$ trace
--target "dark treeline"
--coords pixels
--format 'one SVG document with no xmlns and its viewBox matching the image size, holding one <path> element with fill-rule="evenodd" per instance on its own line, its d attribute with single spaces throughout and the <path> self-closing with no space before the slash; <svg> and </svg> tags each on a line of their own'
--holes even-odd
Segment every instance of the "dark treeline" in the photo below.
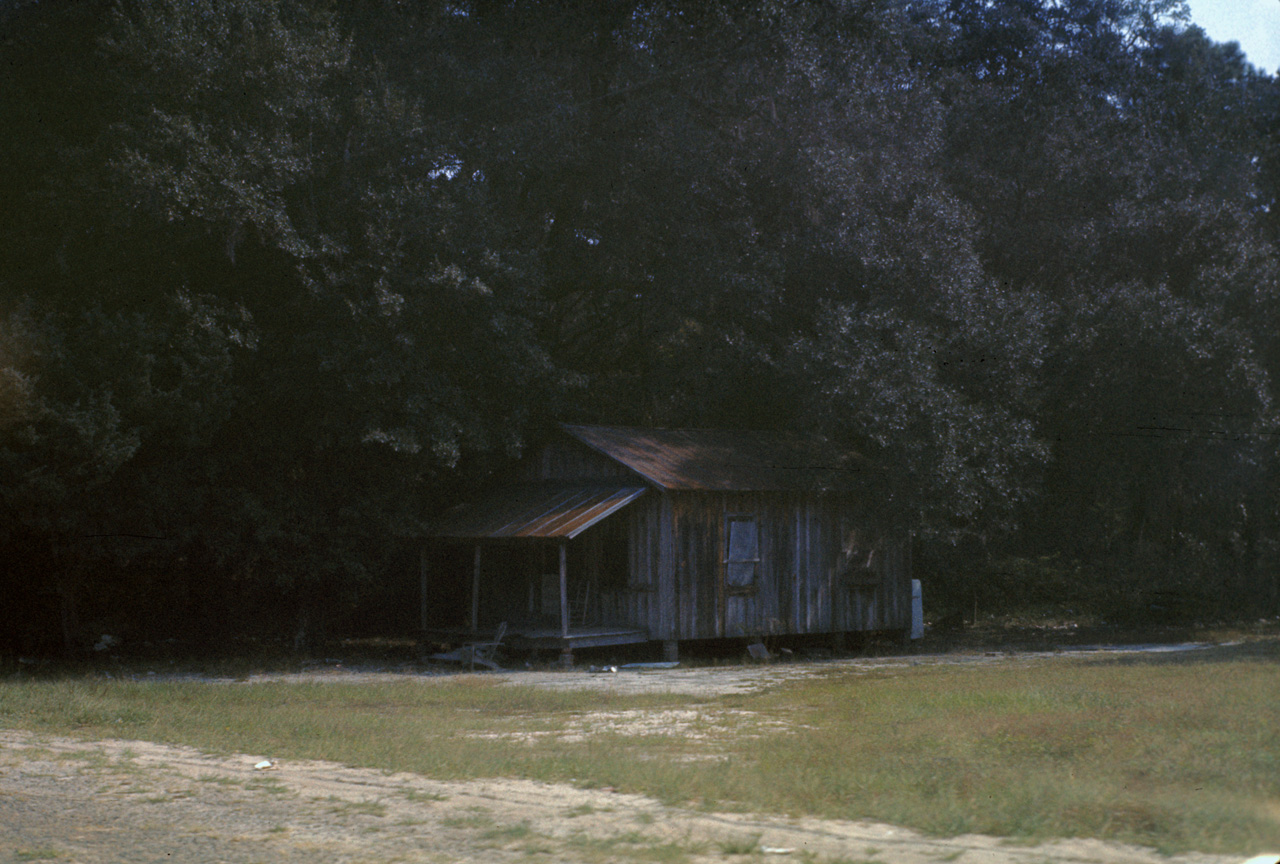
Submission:
<svg viewBox="0 0 1280 864">
<path fill-rule="evenodd" d="M 0 6 L 0 654 L 84 649 L 99 634 L 213 643 L 235 635 L 412 625 L 413 543 L 426 516 L 535 444 L 556 421 L 809 430 L 869 453 L 880 468 L 867 484 L 880 513 L 915 530 L 917 567 L 936 606 L 1059 601 L 1085 611 L 1188 609 L 1200 615 L 1275 612 L 1280 601 L 1278 458 L 1280 85 L 1188 25 L 1181 0 L 504 0 L 220 0 L 8 0 Z"/>
</svg>

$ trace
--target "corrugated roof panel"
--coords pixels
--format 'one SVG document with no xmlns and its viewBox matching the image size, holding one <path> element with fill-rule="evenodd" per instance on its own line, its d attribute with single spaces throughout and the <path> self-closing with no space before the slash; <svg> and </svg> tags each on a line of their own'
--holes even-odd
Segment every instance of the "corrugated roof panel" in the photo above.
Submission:
<svg viewBox="0 0 1280 864">
<path fill-rule="evenodd" d="M 621 463 L 660 488 L 675 490 L 733 491 L 805 491 L 853 489 L 865 462 L 857 453 L 840 453 L 823 441 L 811 437 L 785 433 L 718 430 L 680 430 L 595 426 L 564 426 L 565 432 L 593 449 Z"/>
<path fill-rule="evenodd" d="M 646 491 L 644 487 L 626 486 L 559 486 L 530 484 L 503 488 L 476 502 L 455 508 L 444 516 L 430 531 L 433 536 L 460 539 L 501 539 L 524 538 L 572 539 L 635 500 Z"/>
</svg>

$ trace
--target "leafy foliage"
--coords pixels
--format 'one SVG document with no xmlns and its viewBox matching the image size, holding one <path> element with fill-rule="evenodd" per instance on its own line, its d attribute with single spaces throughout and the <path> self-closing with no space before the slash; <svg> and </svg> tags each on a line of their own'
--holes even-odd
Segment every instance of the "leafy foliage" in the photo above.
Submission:
<svg viewBox="0 0 1280 864">
<path fill-rule="evenodd" d="M 1275 377 L 1280 369 L 1275 241 L 1280 89 L 1231 47 L 1212 44 L 1173 0 L 794 3 L 383 2 L 98 0 L 74 4 L 11 4 L 0 11 L 0 52 L 9 75 L 0 103 L 12 131 L 0 144 L 5 204 L 0 210 L 0 540 L 8 555 L 0 580 L 8 596 L 51 597 L 68 646 L 98 620 L 146 629 L 130 602 L 177 608 L 172 631 L 231 629 L 325 619 L 381 595 L 404 564 L 390 539 L 414 536 L 424 515 L 523 450 L 555 420 L 807 429 L 868 452 L 879 467 L 866 492 L 871 511 L 914 526 L 934 579 L 957 583 L 990 555 L 1063 556 L 1152 583 L 1193 581 L 1276 605 Z M 288 614 L 250 614 L 283 603 Z"/>
</svg>

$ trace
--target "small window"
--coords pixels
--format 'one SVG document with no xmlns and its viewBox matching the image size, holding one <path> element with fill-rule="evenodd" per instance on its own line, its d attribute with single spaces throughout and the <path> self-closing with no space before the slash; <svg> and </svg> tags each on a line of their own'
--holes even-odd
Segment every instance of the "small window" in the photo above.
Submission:
<svg viewBox="0 0 1280 864">
<path fill-rule="evenodd" d="M 757 519 L 753 516 L 729 516 L 726 521 L 727 525 L 726 535 L 727 545 L 725 561 L 726 565 L 726 582 L 729 587 L 743 587 L 753 585 L 755 580 L 759 561 L 759 552 Z"/>
</svg>

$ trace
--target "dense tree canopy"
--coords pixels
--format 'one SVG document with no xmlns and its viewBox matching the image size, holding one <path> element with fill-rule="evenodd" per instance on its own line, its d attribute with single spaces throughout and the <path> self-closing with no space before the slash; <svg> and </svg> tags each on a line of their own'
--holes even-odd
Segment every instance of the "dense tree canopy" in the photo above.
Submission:
<svg viewBox="0 0 1280 864">
<path fill-rule="evenodd" d="M 1276 494 L 1280 300 L 1280 86 L 1192 26 L 1179 0 L 967 0 L 491 2 L 33 0 L 0 4 L 0 453 L 0 594 L 26 614 L 0 649 L 73 648 L 99 627 L 186 638 L 331 618 L 387 591 L 404 568 L 395 540 L 416 536 L 425 515 L 533 444 L 556 421 L 805 429 L 866 452 L 878 467 L 866 490 L 877 514 L 916 531 L 919 560 L 943 597 L 957 596 L 1010 561 L 1046 561 L 1102 574 L 1135 597 L 1164 590 L 1275 610 L 1280 547 Z M 251 615 L 266 597 L 290 614 Z"/>
</svg>

